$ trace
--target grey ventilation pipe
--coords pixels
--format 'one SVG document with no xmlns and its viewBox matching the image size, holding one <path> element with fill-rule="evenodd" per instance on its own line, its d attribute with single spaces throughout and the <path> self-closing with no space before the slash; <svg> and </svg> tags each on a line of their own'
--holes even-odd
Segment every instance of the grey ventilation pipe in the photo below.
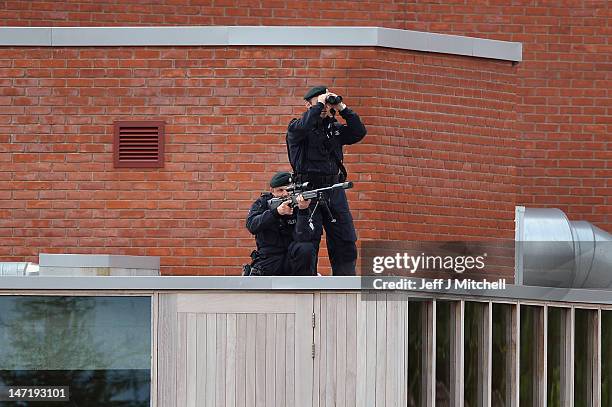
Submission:
<svg viewBox="0 0 612 407">
<path fill-rule="evenodd" d="M 612 288 L 612 235 L 586 221 L 569 221 L 565 213 L 558 209 L 547 209 L 516 207 L 515 284 L 519 284 L 552 287 L 587 288 Z"/>
</svg>

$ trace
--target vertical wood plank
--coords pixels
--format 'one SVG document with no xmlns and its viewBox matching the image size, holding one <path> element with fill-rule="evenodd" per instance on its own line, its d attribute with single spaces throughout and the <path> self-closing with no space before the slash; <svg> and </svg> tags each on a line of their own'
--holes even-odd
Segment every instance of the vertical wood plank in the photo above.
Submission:
<svg viewBox="0 0 612 407">
<path fill-rule="evenodd" d="M 247 361 L 247 343 L 248 339 L 247 326 L 247 314 L 238 314 L 236 318 L 237 322 L 236 351 L 236 407 L 246 407 L 246 388 L 247 366 L 246 359 Z"/>
<path fill-rule="evenodd" d="M 197 372 L 198 370 L 197 379 L 197 385 L 196 400 L 198 407 L 206 404 L 206 393 L 211 390 L 207 388 L 207 377 L 206 373 L 207 369 L 207 315 L 203 313 L 198 313 L 196 318 L 197 334 L 197 344 L 198 348 L 196 360 Z"/>
<path fill-rule="evenodd" d="M 320 393 L 318 394 L 320 407 L 327 407 L 327 394 L 328 390 L 327 383 L 327 376 L 328 368 L 327 364 L 328 352 L 328 339 L 329 335 L 328 330 L 329 323 L 328 306 L 328 302 L 329 294 L 323 293 L 320 295 L 321 309 L 321 317 L 319 323 L 321 327 L 320 352 L 320 366 L 319 385 Z"/>
<path fill-rule="evenodd" d="M 511 355 L 510 353 L 511 367 L 508 371 L 510 375 L 510 386 L 506 387 L 510 395 L 510 403 L 511 407 L 519 407 L 520 393 L 521 351 L 521 304 L 518 303 L 512 306 L 511 322 L 510 339 L 511 346 L 510 347 Z"/>
<path fill-rule="evenodd" d="M 568 401 L 567 399 L 568 406 L 573 407 L 574 399 L 574 380 L 575 358 L 575 308 L 571 307 L 569 315 L 568 334 L 569 341 L 567 365 L 568 371 L 567 370 L 570 391 Z"/>
<path fill-rule="evenodd" d="M 178 332 L 178 315 L 176 309 L 176 295 L 172 294 L 159 294 L 159 357 L 158 361 L 159 367 L 158 373 L 160 378 L 158 384 L 158 407 L 176 407 L 176 393 L 177 373 L 176 358 L 178 342 L 177 340 Z"/>
<path fill-rule="evenodd" d="M 385 345 L 386 361 L 385 360 L 386 367 L 385 372 L 386 376 L 384 389 L 385 395 L 385 406 L 396 406 L 398 402 L 395 396 L 399 390 L 399 386 L 397 382 L 397 355 L 398 351 L 397 340 L 398 336 L 397 329 L 397 303 L 394 292 L 386 293 L 386 325 L 385 327 L 387 340 Z"/>
<path fill-rule="evenodd" d="M 177 365 L 177 381 L 176 385 L 177 389 L 177 397 L 176 401 L 177 407 L 186 407 L 186 394 L 187 372 L 187 326 L 186 313 L 178 313 L 178 330 L 177 334 L 178 338 Z"/>
<path fill-rule="evenodd" d="M 367 307 L 369 302 L 367 299 L 367 294 L 361 294 L 357 300 L 356 307 L 357 305 L 356 313 L 357 321 L 356 336 L 357 346 L 356 350 L 358 353 L 356 359 L 356 407 L 366 407 L 366 396 L 367 382 L 366 378 L 367 370 L 368 351 L 367 346 Z"/>
<path fill-rule="evenodd" d="M 282 407 L 287 405 L 285 391 L 286 393 L 285 379 L 286 381 L 286 361 L 285 357 L 286 353 L 286 326 L 287 314 L 276 314 L 276 329 L 275 334 L 277 339 L 275 349 L 275 390 L 276 391 L 275 398 L 275 406 Z"/>
<path fill-rule="evenodd" d="M 401 318 L 403 301 L 399 293 L 395 293 L 392 295 L 393 299 L 392 299 L 394 310 L 394 314 L 393 318 L 394 322 L 390 327 L 395 333 L 394 347 L 395 351 L 391 355 L 391 360 L 393 364 L 393 370 L 394 384 L 392 389 L 393 393 L 392 402 L 392 406 L 400 405 L 401 395 L 403 384 L 401 380 L 401 371 L 403 368 L 402 330 L 403 322 Z"/>
<path fill-rule="evenodd" d="M 158 365 L 158 354 L 161 348 L 159 346 L 159 321 L 160 317 L 159 308 L 159 293 L 154 293 L 151 297 L 151 313 L 152 319 L 151 342 L 152 359 L 150 380 L 151 378 L 151 407 L 156 407 L 159 405 L 158 396 L 158 378 L 159 374 Z"/>
<path fill-rule="evenodd" d="M 403 363 L 404 363 L 400 378 L 400 385 L 402 390 L 400 406 L 408 406 L 408 399 L 409 379 L 410 381 L 409 372 L 409 337 L 410 327 L 409 312 L 410 302 L 408 296 L 404 296 L 402 300 L 403 308 L 403 315 L 402 319 L 403 323 L 403 328 L 402 332 L 403 336 L 402 344 L 403 354 Z"/>
<path fill-rule="evenodd" d="M 570 356 L 570 352 L 573 352 L 570 337 L 571 333 L 570 324 L 572 323 L 571 316 L 572 308 L 561 308 L 561 353 L 559 356 L 559 388 L 559 403 L 561 407 L 570 407 L 571 403 L 573 403 L 574 397 L 571 390 L 574 383 L 573 376 L 571 386 L 569 382 L 570 376 L 569 372 Z"/>
<path fill-rule="evenodd" d="M 246 407 L 254 407 L 256 398 L 256 377 L 257 373 L 256 364 L 256 348 L 257 314 L 248 314 L 247 319 L 246 356 Z"/>
<path fill-rule="evenodd" d="M 358 294 L 347 294 L 346 313 L 346 356 L 347 360 L 346 369 L 346 405 L 352 407 L 356 406 L 356 392 L 357 360 L 362 357 L 362 353 L 357 351 L 357 321 L 357 310 Z"/>
<path fill-rule="evenodd" d="M 477 380 L 476 382 L 477 392 L 476 396 L 478 405 L 489 407 L 491 402 L 492 384 L 492 325 L 492 303 L 471 303 L 476 319 L 476 331 L 478 348 L 477 361 Z M 507 373 L 508 384 L 510 381 L 510 377 Z"/>
<path fill-rule="evenodd" d="M 315 356 L 313 362 L 313 407 L 320 407 L 320 385 L 321 363 L 320 364 L 321 356 L 321 320 L 322 322 L 321 314 L 321 292 L 313 294 L 313 311 L 315 315 L 314 339 L 315 351 Z"/>
<path fill-rule="evenodd" d="M 277 403 L 275 399 L 276 393 L 275 385 L 276 377 L 276 363 L 275 359 L 276 347 L 276 314 L 266 314 L 265 339 L 266 343 L 265 350 L 265 401 L 266 406 L 273 406 Z"/>
<path fill-rule="evenodd" d="M 335 398 L 337 407 L 346 407 L 346 347 L 347 343 L 346 310 L 346 294 L 340 293 L 336 294 L 337 299 L 336 306 L 337 306 L 336 313 L 336 387 L 337 389 Z"/>
<path fill-rule="evenodd" d="M 451 329 L 450 334 L 451 360 L 451 370 L 450 374 L 451 390 L 451 397 L 450 404 L 455 407 L 463 407 L 464 403 L 464 309 L 465 305 L 464 301 L 457 301 L 450 304 Z"/>
<path fill-rule="evenodd" d="M 425 406 L 434 406 L 436 398 L 436 321 L 437 305 L 435 299 L 426 303 L 424 310 L 425 315 L 424 320 L 426 338 L 425 341 L 425 348 L 426 350 L 423 356 L 423 390 L 422 392 Z"/>
<path fill-rule="evenodd" d="M 378 298 L 376 294 L 372 294 L 367 302 L 366 335 L 366 379 L 365 386 L 366 390 L 365 407 L 376 406 L 376 389 L 377 367 L 377 355 L 376 351 L 377 331 L 377 308 Z"/>
<path fill-rule="evenodd" d="M 593 362 L 593 406 L 600 406 L 602 402 L 601 391 L 601 361 L 602 349 L 601 326 L 602 310 L 598 308 L 595 312 L 593 324 L 592 328 L 593 332 L 594 347 Z"/>
<path fill-rule="evenodd" d="M 394 293 L 393 298 L 395 309 L 395 324 L 393 328 L 396 332 L 396 342 L 395 340 L 396 353 L 393 357 L 395 373 L 395 383 L 393 403 L 392 405 L 402 405 L 402 394 L 406 385 L 403 379 L 404 359 L 404 346 L 403 342 L 404 334 L 404 313 L 405 299 L 403 293 Z"/>
<path fill-rule="evenodd" d="M 538 318 L 539 322 L 538 342 L 538 361 L 540 373 L 538 393 L 539 405 L 543 407 L 547 407 L 547 395 L 548 371 L 547 367 L 548 343 L 548 306 L 546 305 L 538 309 L 540 317 Z"/>
<path fill-rule="evenodd" d="M 486 354 L 484 366 L 483 383 L 483 398 L 485 407 L 491 407 L 492 389 L 492 376 L 493 372 L 492 367 L 493 337 L 493 306 L 492 302 L 488 302 L 485 306 L 484 311 L 484 317 L 485 321 L 483 333 L 483 342 Z"/>
<path fill-rule="evenodd" d="M 312 322 L 313 298 L 312 294 L 295 296 L 295 314 L 296 318 L 295 331 L 295 367 L 296 375 L 299 375 L 295 383 L 296 399 L 296 407 L 312 407 L 313 366 L 311 354 L 313 337 Z"/>
<path fill-rule="evenodd" d="M 561 398 L 560 403 L 562 407 L 571 407 L 574 403 L 574 346 L 574 308 L 564 309 L 562 316 L 562 330 L 564 334 L 562 336 L 562 343 L 563 353 L 560 363 L 561 367 L 560 372 L 560 377 L 561 385 L 560 394 Z"/>
<path fill-rule="evenodd" d="M 206 388 L 205 407 L 214 407 L 216 399 L 216 382 L 217 374 L 216 370 L 217 352 L 217 335 L 216 314 L 207 314 L 207 326 L 206 330 L 207 335 L 206 346 Z"/>
<path fill-rule="evenodd" d="M 287 388 L 286 392 L 287 406 L 293 406 L 297 405 L 296 401 L 295 380 L 296 376 L 295 367 L 295 314 L 289 314 L 287 318 L 286 341 L 286 375 L 287 379 L 286 384 Z"/>
<path fill-rule="evenodd" d="M 386 350 L 386 343 L 387 311 L 386 293 L 381 293 L 377 295 L 376 320 L 376 394 L 375 398 L 377 407 L 382 407 L 386 406 L 385 401 L 385 392 L 387 376 L 386 372 L 387 368 Z"/>
<path fill-rule="evenodd" d="M 198 376 L 197 361 L 197 314 L 193 313 L 187 313 L 187 346 L 186 350 L 187 358 L 187 371 L 186 394 L 186 405 L 189 407 L 196 407 L 197 403 L 197 374 Z"/>
<path fill-rule="evenodd" d="M 586 376 L 587 376 L 585 380 L 588 385 L 587 392 L 587 407 L 600 407 L 598 389 L 600 386 L 598 361 L 600 348 L 599 343 L 599 325 L 598 321 L 599 317 L 599 310 L 587 310 L 587 349 L 582 351 L 587 353 L 586 361 L 587 363 Z"/>
<path fill-rule="evenodd" d="M 216 347 L 217 351 L 216 360 L 216 378 L 215 401 L 217 407 L 226 407 L 225 394 L 226 372 L 226 357 L 227 335 L 227 314 L 216 314 L 216 325 L 217 329 L 216 334 Z"/>
<path fill-rule="evenodd" d="M 255 365 L 256 369 L 255 380 L 255 403 L 256 407 L 266 407 L 266 388 L 265 384 L 266 380 L 266 362 L 265 358 L 266 352 L 266 314 L 257 314 L 256 319 L 256 331 L 255 336 L 256 340 L 255 353 Z"/>
<path fill-rule="evenodd" d="M 487 366 L 488 358 L 488 349 L 487 345 L 488 341 L 487 336 L 487 312 L 484 304 L 480 303 L 473 303 L 474 306 L 473 310 L 476 316 L 477 321 L 476 322 L 477 327 L 476 329 L 478 338 L 477 373 L 477 402 L 479 406 L 487 406 L 488 396 L 487 398 L 488 389 L 487 387 L 489 371 Z"/>
<path fill-rule="evenodd" d="M 227 314 L 227 327 L 226 358 L 226 372 L 225 393 L 226 407 L 236 407 L 236 354 L 237 314 Z"/>
<path fill-rule="evenodd" d="M 327 296 L 327 348 L 326 384 L 326 391 L 325 406 L 335 406 L 336 402 L 336 391 L 337 393 L 336 380 L 336 323 L 337 297 L 334 293 Z"/>
</svg>

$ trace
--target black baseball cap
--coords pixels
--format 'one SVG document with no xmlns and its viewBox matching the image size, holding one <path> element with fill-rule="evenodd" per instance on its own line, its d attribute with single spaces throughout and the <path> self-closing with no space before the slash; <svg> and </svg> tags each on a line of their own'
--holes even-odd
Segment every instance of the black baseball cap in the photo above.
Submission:
<svg viewBox="0 0 612 407">
<path fill-rule="evenodd" d="M 270 183 L 270 187 L 275 188 L 288 185 L 292 183 L 291 177 L 291 173 L 287 172 L 278 172 L 271 178 Z"/>
<path fill-rule="evenodd" d="M 309 100 L 312 98 L 326 93 L 328 87 L 324 86 L 316 86 L 312 88 L 304 95 L 304 100 Z"/>
</svg>

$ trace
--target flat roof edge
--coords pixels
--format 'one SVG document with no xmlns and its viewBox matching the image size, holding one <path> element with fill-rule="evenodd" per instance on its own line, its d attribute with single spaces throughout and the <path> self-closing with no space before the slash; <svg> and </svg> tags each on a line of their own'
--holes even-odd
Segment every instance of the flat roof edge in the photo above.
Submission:
<svg viewBox="0 0 612 407">
<path fill-rule="evenodd" d="M 0 46 L 92 47 L 99 46 L 369 46 L 477 57 L 518 62 L 522 60 L 522 43 L 516 42 L 500 41 L 473 37 L 377 27 L 313 26 L 162 26 L 154 27 L 138 26 L 136 27 L 0 27 Z"/>
<path fill-rule="evenodd" d="M 309 292 L 324 291 L 362 291 L 362 277 L 275 277 L 205 276 L 170 276 L 90 277 L 47 277 L 43 276 L 29 277 L 20 277 L 6 276 L 0 278 L 0 295 L 23 295 L 29 292 L 98 291 L 103 292 L 111 290 L 153 292 L 176 291 L 303 291 Z M 434 289 L 425 290 L 379 291 L 401 293 L 408 295 L 412 292 L 419 296 L 460 296 L 505 301 L 547 301 L 612 305 L 612 297 L 609 290 L 556 288 L 549 287 L 523 286 L 508 284 L 504 290 Z M 406 278 L 421 287 L 422 278 Z M 365 294 L 372 290 L 363 290 Z"/>
</svg>

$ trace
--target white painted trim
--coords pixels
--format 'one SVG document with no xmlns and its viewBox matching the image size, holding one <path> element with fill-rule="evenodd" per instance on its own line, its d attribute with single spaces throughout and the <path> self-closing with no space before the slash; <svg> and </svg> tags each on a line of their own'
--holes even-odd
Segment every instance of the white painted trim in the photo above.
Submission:
<svg viewBox="0 0 612 407">
<path fill-rule="evenodd" d="M 522 60 L 522 43 L 493 40 L 471 37 L 377 27 L 339 27 L 275 26 L 162 26 L 158 27 L 0 27 L 0 46 L 48 46 L 59 47 L 74 46 L 78 47 L 93 46 L 368 46 L 478 57 L 518 62 Z"/>
</svg>

